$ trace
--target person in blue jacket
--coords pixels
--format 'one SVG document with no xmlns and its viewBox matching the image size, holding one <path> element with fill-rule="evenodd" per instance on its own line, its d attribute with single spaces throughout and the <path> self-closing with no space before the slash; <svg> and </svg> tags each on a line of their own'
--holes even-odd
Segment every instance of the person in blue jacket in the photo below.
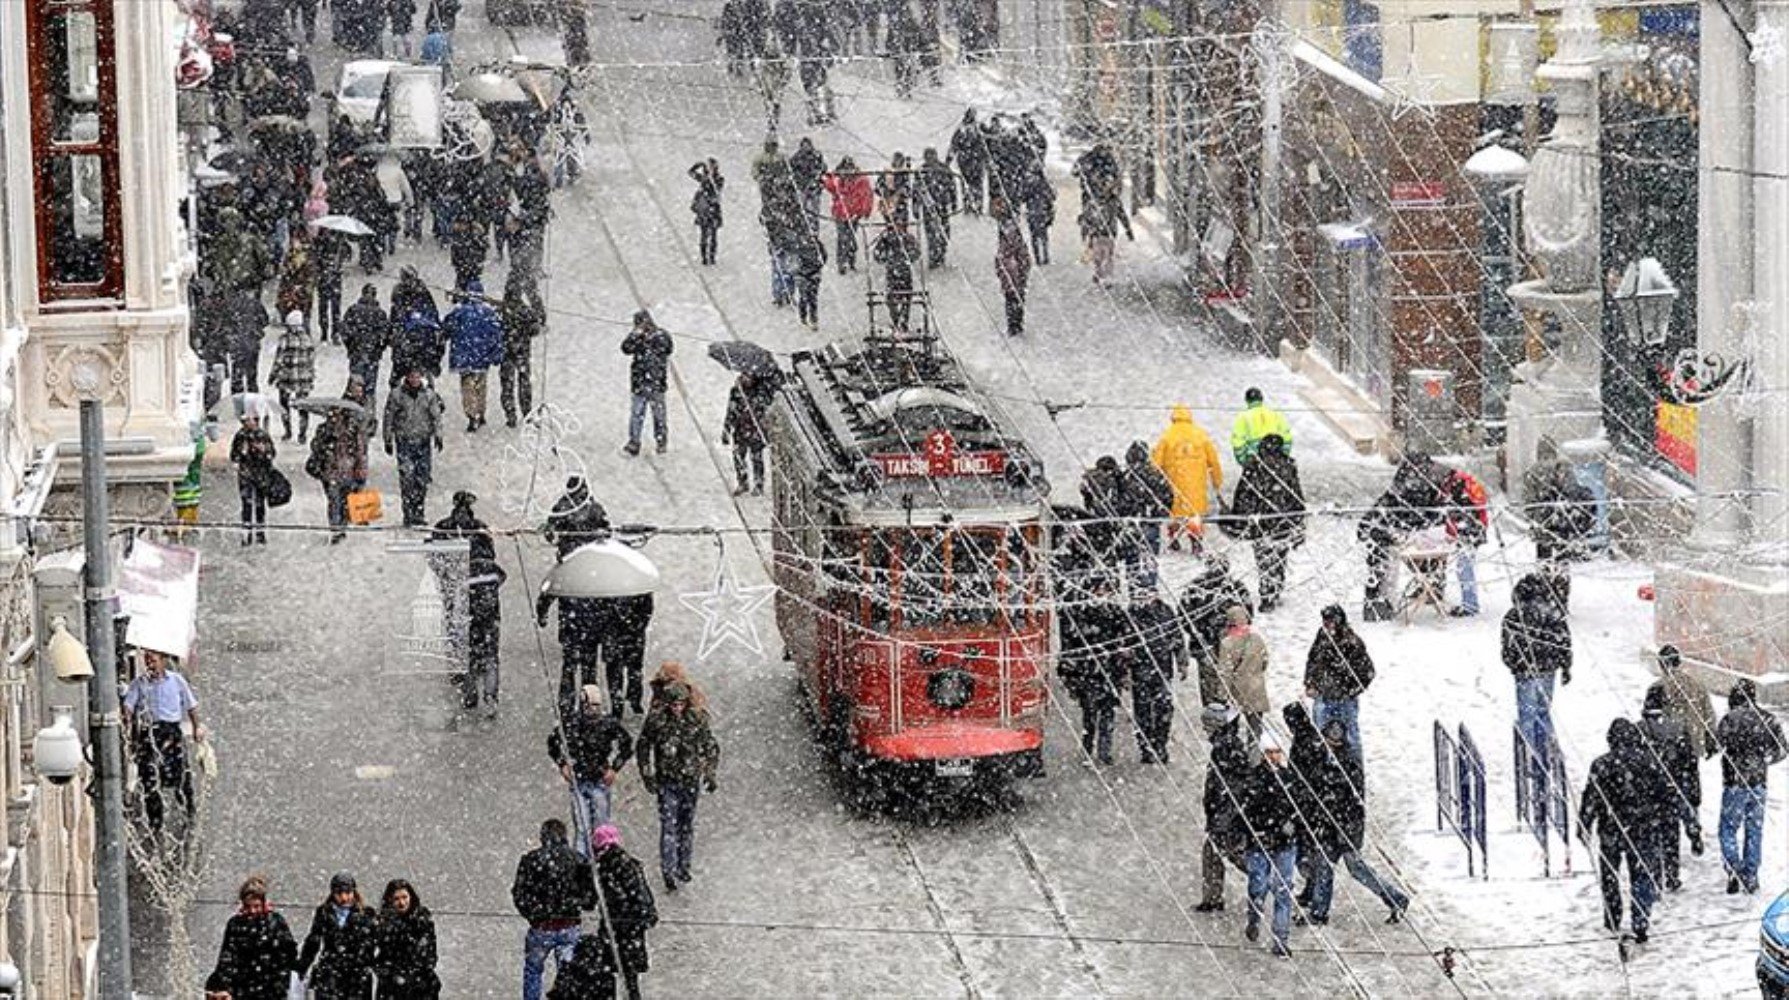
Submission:
<svg viewBox="0 0 1789 1000">
<path fill-rule="evenodd" d="M 484 299 L 481 283 L 474 278 L 460 294 L 460 301 L 441 323 L 449 339 L 449 368 L 460 375 L 462 407 L 468 420 L 467 432 L 476 431 L 486 423 L 488 370 L 499 365 L 503 358 L 502 324 L 498 312 Z"/>
</svg>

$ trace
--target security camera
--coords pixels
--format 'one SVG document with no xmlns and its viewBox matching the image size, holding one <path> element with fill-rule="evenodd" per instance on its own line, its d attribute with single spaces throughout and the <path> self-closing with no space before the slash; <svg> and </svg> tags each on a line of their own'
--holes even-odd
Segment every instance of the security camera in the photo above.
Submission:
<svg viewBox="0 0 1789 1000">
<path fill-rule="evenodd" d="M 55 785 L 66 785 L 80 774 L 84 760 L 79 734 L 75 729 L 72 709 L 60 706 L 53 709 L 54 720 L 51 725 L 38 731 L 33 741 L 33 756 L 39 776 Z"/>
</svg>

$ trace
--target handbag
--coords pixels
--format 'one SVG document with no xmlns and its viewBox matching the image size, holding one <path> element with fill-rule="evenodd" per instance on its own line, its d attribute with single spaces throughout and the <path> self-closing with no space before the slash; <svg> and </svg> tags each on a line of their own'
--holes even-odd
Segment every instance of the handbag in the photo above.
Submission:
<svg viewBox="0 0 1789 1000">
<path fill-rule="evenodd" d="M 267 472 L 262 488 L 267 504 L 270 508 L 279 508 L 289 503 L 292 497 L 292 486 L 288 477 L 276 468 L 270 468 Z"/>
<path fill-rule="evenodd" d="M 347 512 L 349 522 L 356 525 L 367 525 L 382 519 L 382 502 L 380 493 L 376 490 L 364 488 L 350 492 L 347 496 Z"/>
</svg>

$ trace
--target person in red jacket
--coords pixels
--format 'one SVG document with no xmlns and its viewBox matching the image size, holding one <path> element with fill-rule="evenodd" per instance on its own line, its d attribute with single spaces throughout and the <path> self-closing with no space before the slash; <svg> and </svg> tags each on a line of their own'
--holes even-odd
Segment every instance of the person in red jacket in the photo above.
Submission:
<svg viewBox="0 0 1789 1000">
<path fill-rule="evenodd" d="M 1489 524 L 1487 490 L 1477 478 L 1462 470 L 1450 468 L 1442 482 L 1442 492 L 1446 505 L 1446 529 L 1456 548 L 1455 559 L 1461 594 L 1460 603 L 1448 612 L 1455 617 L 1473 617 L 1479 613 L 1475 550 L 1485 539 Z"/>
<path fill-rule="evenodd" d="M 868 217 L 873 208 L 874 200 L 872 185 L 868 175 L 860 173 L 851 156 L 841 158 L 835 171 L 823 175 L 822 184 L 831 196 L 831 212 L 837 228 L 837 265 L 839 274 L 856 270 L 857 244 L 857 227 L 861 220 Z"/>
</svg>

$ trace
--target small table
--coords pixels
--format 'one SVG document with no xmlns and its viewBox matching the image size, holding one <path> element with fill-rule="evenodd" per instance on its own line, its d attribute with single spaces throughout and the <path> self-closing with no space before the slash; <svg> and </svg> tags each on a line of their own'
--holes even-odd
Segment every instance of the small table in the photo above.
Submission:
<svg viewBox="0 0 1789 1000">
<path fill-rule="evenodd" d="M 1446 588 L 1447 573 L 1454 554 L 1453 546 L 1407 545 L 1399 550 L 1399 558 L 1408 575 L 1400 614 L 1405 625 L 1410 624 L 1416 611 L 1424 607 L 1431 609 L 1440 618 L 1447 619 Z"/>
</svg>

